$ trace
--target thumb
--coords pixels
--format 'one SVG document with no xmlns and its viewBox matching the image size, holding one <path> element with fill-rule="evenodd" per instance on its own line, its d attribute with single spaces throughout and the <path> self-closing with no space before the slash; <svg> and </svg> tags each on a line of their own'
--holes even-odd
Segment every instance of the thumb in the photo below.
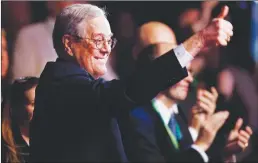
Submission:
<svg viewBox="0 0 258 163">
<path fill-rule="evenodd" d="M 211 87 L 211 91 L 213 95 L 217 98 L 218 97 L 218 93 L 215 87 Z"/>
<path fill-rule="evenodd" d="M 228 15 L 229 11 L 229 7 L 227 6 L 223 6 L 223 9 L 222 7 L 220 14 L 216 17 L 219 18 L 223 19 Z"/>
<path fill-rule="evenodd" d="M 243 123 L 243 119 L 241 118 L 239 118 L 236 123 L 234 129 L 234 130 L 239 131 L 239 130 L 241 127 Z"/>
</svg>

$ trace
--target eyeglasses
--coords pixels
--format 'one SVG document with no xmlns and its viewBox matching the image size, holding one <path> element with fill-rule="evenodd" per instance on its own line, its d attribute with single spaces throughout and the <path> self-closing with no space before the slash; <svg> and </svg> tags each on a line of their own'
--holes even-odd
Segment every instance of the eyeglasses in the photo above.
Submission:
<svg viewBox="0 0 258 163">
<path fill-rule="evenodd" d="M 96 48 L 96 49 L 100 50 L 101 49 L 106 45 L 103 45 L 107 42 L 111 49 L 113 49 L 115 46 L 117 42 L 117 39 L 114 37 L 112 37 L 108 39 L 102 38 L 103 39 L 98 39 L 84 38 L 77 36 L 76 37 L 77 39 L 84 40 L 90 40 L 95 44 Z"/>
</svg>

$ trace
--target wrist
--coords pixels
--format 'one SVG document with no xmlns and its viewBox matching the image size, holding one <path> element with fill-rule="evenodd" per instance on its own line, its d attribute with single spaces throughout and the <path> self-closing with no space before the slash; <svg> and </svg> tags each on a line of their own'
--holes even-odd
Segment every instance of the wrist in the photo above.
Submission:
<svg viewBox="0 0 258 163">
<path fill-rule="evenodd" d="M 209 145 L 206 144 L 208 143 L 205 143 L 199 140 L 197 140 L 194 144 L 200 148 L 204 151 L 208 150 L 209 146 Z"/>
<path fill-rule="evenodd" d="M 203 32 L 201 29 L 201 31 L 197 33 L 188 39 L 183 43 L 183 45 L 188 52 L 194 57 L 204 48 L 204 43 Z"/>
<path fill-rule="evenodd" d="M 201 125 L 197 123 L 193 122 L 192 121 L 190 125 L 189 123 L 189 128 L 190 128 L 194 129 L 198 134 L 201 126 Z"/>
</svg>

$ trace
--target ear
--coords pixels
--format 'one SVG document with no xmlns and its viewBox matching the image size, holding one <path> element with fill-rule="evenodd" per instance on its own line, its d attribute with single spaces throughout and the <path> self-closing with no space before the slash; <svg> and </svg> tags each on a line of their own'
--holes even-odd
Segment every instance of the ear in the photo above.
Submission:
<svg viewBox="0 0 258 163">
<path fill-rule="evenodd" d="M 69 35 L 64 35 L 62 38 L 62 42 L 63 42 L 66 53 L 70 55 L 71 56 L 75 55 L 73 54 L 72 45 L 72 37 Z"/>
</svg>

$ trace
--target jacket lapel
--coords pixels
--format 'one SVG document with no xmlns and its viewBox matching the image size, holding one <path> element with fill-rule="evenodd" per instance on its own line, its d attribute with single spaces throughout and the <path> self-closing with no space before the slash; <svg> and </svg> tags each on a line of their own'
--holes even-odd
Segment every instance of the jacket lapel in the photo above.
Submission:
<svg viewBox="0 0 258 163">
<path fill-rule="evenodd" d="M 155 118 L 156 125 L 157 129 L 159 132 L 156 134 L 158 135 L 160 139 L 162 139 L 161 143 L 160 143 L 164 148 L 168 149 L 167 148 L 174 151 L 178 149 L 179 147 L 179 145 L 177 141 L 175 136 L 174 135 L 167 126 L 166 127 L 162 119 L 162 118 L 154 106 L 153 106 L 151 102 L 149 107 L 153 109 L 150 109 Z"/>
<path fill-rule="evenodd" d="M 183 137 L 181 141 L 178 143 L 180 143 L 180 147 L 184 149 L 189 147 L 192 143 L 193 145 L 193 140 L 188 128 L 188 124 L 187 117 L 182 110 L 182 109 L 179 105 L 178 107 L 179 115 L 178 113 L 175 117 L 178 123 L 179 123 L 180 129 L 182 133 Z"/>
</svg>

